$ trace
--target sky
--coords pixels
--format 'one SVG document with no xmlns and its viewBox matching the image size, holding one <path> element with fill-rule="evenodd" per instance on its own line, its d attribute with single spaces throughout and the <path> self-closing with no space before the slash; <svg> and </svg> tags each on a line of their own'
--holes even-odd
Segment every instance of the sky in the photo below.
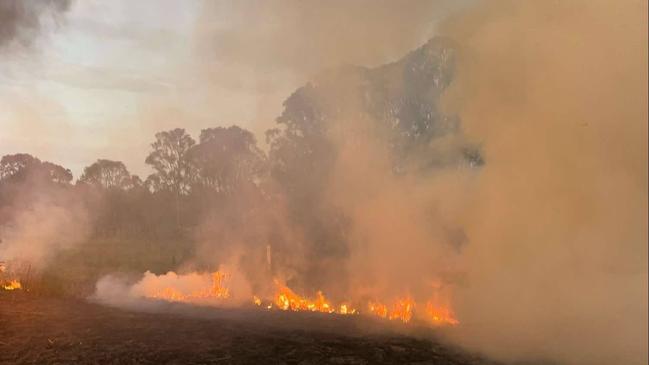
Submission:
<svg viewBox="0 0 649 365">
<path fill-rule="evenodd" d="M 372 66 L 396 60 L 434 35 L 437 23 L 467 3 L 447 0 L 412 0 L 407 8 L 394 1 L 368 0 L 319 2 L 312 0 L 229 1 L 175 0 L 73 0 L 62 16 L 55 18 L 42 16 L 40 33 L 30 45 L 10 44 L 0 50 L 0 155 L 23 152 L 66 166 L 78 177 L 86 166 L 100 158 L 122 160 L 132 172 L 145 176 L 151 171 L 143 162 L 157 131 L 182 127 L 196 138 L 201 129 L 236 124 L 253 131 L 264 145 L 263 131 L 274 125 L 274 120 L 281 112 L 283 100 L 318 71 L 341 64 Z"/>
</svg>

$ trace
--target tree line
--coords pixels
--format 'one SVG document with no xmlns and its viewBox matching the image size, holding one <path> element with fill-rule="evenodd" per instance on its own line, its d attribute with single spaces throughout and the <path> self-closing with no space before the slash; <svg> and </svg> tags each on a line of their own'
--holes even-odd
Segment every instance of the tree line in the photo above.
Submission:
<svg viewBox="0 0 649 365">
<path fill-rule="evenodd" d="M 346 233 L 349 222 L 343 213 L 332 204 L 324 193 L 337 158 L 338 148 L 332 136 L 342 133 L 359 135 L 354 138 L 381 138 L 390 150 L 393 173 L 433 173 L 438 169 L 452 167 L 478 167 L 483 164 L 479 148 L 463 139 L 458 117 L 440 112 L 439 97 L 452 81 L 454 70 L 453 44 L 443 39 L 434 39 L 396 62 L 375 68 L 344 67 L 326 72 L 297 90 L 285 100 L 283 112 L 276 120 L 277 126 L 264 134 L 269 148 L 267 153 L 261 150 L 253 133 L 237 126 L 203 129 L 196 140 L 181 128 L 156 133 L 145 161 L 154 171 L 144 179 L 132 174 L 122 162 L 100 159 L 85 168 L 75 182 L 69 169 L 27 154 L 5 155 L 0 161 L 0 240 L 3 225 L 11 220 L 13 208 L 45 195 L 56 203 L 65 204 L 67 199 L 81 199 L 93 214 L 93 237 L 127 237 L 152 241 L 171 240 L 211 240 L 215 242 L 233 240 L 262 245 L 272 241 L 274 250 L 281 250 L 282 242 L 291 238 L 286 226 L 298 229 L 306 250 L 305 255 L 317 258 L 344 257 L 347 253 Z M 355 129 L 354 120 L 368 120 L 370 132 Z M 445 143 L 443 148 L 435 147 L 433 142 L 444 137 L 452 138 L 455 143 Z M 316 278 L 326 274 L 313 267 L 310 277 Z"/>
<path fill-rule="evenodd" d="M 187 207 L 196 208 L 197 196 L 205 203 L 216 200 L 229 198 L 238 193 L 256 191 L 261 197 L 264 182 L 268 178 L 267 157 L 260 149 L 253 134 L 237 126 L 203 129 L 197 142 L 182 128 L 157 133 L 145 161 L 154 172 L 143 180 L 138 176 L 131 174 L 123 162 L 105 159 L 99 159 L 85 168 L 75 182 L 69 169 L 24 153 L 5 155 L 0 160 L 0 205 L 7 207 L 17 198 L 24 202 L 20 195 L 28 188 L 39 189 L 41 195 L 56 191 L 69 190 L 91 201 L 101 200 L 103 204 L 94 204 L 95 207 L 102 207 L 95 229 L 96 234 L 105 236 L 118 234 L 141 235 L 159 239 L 161 233 L 153 227 L 167 227 L 164 236 L 179 236 L 184 228 L 196 225 L 201 212 L 187 213 Z"/>
</svg>

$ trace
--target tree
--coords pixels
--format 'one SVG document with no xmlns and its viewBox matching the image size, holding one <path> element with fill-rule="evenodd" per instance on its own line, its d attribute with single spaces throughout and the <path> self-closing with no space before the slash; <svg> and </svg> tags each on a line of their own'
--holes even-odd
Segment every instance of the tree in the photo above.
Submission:
<svg viewBox="0 0 649 365">
<path fill-rule="evenodd" d="M 106 189 L 115 189 L 128 190 L 140 185 L 141 183 L 139 177 L 130 174 L 126 167 L 122 162 L 103 159 L 100 159 L 91 165 L 85 168 L 83 173 L 79 180 L 80 183 L 88 184 Z"/>
<path fill-rule="evenodd" d="M 193 179 L 195 170 L 188 155 L 190 148 L 195 145 L 195 141 L 186 133 L 184 129 L 177 128 L 169 131 L 160 132 L 155 135 L 156 141 L 151 145 L 153 150 L 146 159 L 144 163 L 151 165 L 156 172 L 154 173 L 155 177 L 146 180 L 155 181 L 155 189 L 168 190 L 178 195 L 185 195 L 189 193 Z"/>
<path fill-rule="evenodd" d="M 0 179 L 5 181 L 11 179 L 20 179 L 25 177 L 29 171 L 33 170 L 35 166 L 40 165 L 40 160 L 28 154 L 20 153 L 16 154 L 3 156 L 0 162 Z"/>
<path fill-rule="evenodd" d="M 346 66 L 326 71 L 293 93 L 284 103 L 283 112 L 277 120 L 278 128 L 270 130 L 266 133 L 269 146 L 269 163 L 272 177 L 283 191 L 291 218 L 301 229 L 309 244 L 307 253 L 322 260 L 331 257 L 346 255 L 348 222 L 345 211 L 331 203 L 327 190 L 336 167 L 340 142 L 375 141 L 385 151 L 393 174 L 430 174 L 449 167 L 477 167 L 483 163 L 479 149 L 471 144 L 462 134 L 459 117 L 445 114 L 439 104 L 440 97 L 450 84 L 455 72 L 455 54 L 453 42 L 446 39 L 435 38 L 396 62 L 373 68 Z M 336 274 L 319 272 L 316 278 Z"/>
<path fill-rule="evenodd" d="M 195 145 L 190 151 L 190 157 L 197 170 L 196 183 L 202 187 L 221 193 L 230 193 L 249 184 L 258 183 L 265 168 L 265 155 L 257 146 L 255 136 L 250 132 L 235 125 L 227 128 L 221 127 L 205 129 L 201 131 L 199 144 Z"/>
<path fill-rule="evenodd" d="M 0 160 L 0 181 L 24 182 L 28 180 L 61 184 L 69 184 L 73 177 L 71 171 L 61 166 L 47 161 L 43 162 L 37 158 L 25 153 L 20 153 L 16 154 L 3 156 Z"/>
<path fill-rule="evenodd" d="M 178 228 L 182 228 L 181 217 L 181 196 L 185 196 L 190 193 L 192 184 L 195 176 L 195 169 L 188 154 L 190 149 L 195 145 L 195 141 L 186 133 L 184 129 L 177 128 L 169 131 L 160 132 L 155 135 L 156 141 L 151 145 L 153 149 L 144 162 L 153 167 L 156 172 L 147 178 L 146 183 L 147 187 L 155 192 L 167 192 L 173 194 L 175 202 L 176 224 Z"/>
<path fill-rule="evenodd" d="M 44 161 L 41 165 L 41 170 L 45 177 L 50 181 L 54 183 L 63 184 L 68 184 L 72 182 L 73 176 L 70 170 L 65 168 L 61 166 L 50 162 Z"/>
</svg>

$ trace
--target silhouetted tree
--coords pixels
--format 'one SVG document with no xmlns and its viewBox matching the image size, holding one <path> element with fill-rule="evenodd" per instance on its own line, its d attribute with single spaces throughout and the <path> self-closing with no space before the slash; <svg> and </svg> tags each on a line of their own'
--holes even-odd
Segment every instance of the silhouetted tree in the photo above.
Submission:
<svg viewBox="0 0 649 365">
<path fill-rule="evenodd" d="M 56 183 L 61 184 L 69 184 L 73 177 L 70 170 L 56 164 L 46 161 L 44 162 L 28 154 L 20 153 L 19 154 L 7 155 L 3 156 L 0 162 L 0 181 L 7 181 L 18 182 L 30 179 L 35 181 Z"/>
<path fill-rule="evenodd" d="M 237 126 L 232 126 L 227 128 L 221 127 L 205 129 L 201 131 L 199 144 L 195 145 L 190 151 L 190 157 L 197 171 L 196 184 L 203 188 L 222 193 L 231 193 L 244 185 L 257 183 L 265 169 L 265 155 L 257 146 L 255 137 L 252 133 Z"/>
<path fill-rule="evenodd" d="M 183 129 L 178 128 L 168 131 L 159 132 L 155 135 L 156 141 L 151 145 L 153 150 L 146 159 L 144 163 L 151 165 L 155 171 L 155 178 L 150 179 L 156 183 L 151 185 L 160 190 L 168 190 L 178 195 L 187 194 L 190 190 L 193 179 L 195 175 L 195 170 L 188 156 L 188 152 L 195 142 Z"/>
<path fill-rule="evenodd" d="M 180 228 L 182 226 L 181 217 L 181 196 L 185 196 L 190 193 L 192 184 L 196 175 L 196 171 L 188 154 L 189 150 L 195 145 L 195 141 L 186 133 L 184 129 L 177 128 L 169 131 L 160 132 L 155 135 L 156 141 L 151 145 L 153 150 L 144 161 L 153 167 L 156 172 L 151 177 L 147 178 L 147 186 L 154 189 L 158 192 L 165 192 L 173 194 L 175 203 L 175 208 L 176 226 Z"/>
<path fill-rule="evenodd" d="M 136 176 L 130 174 L 126 167 L 122 162 L 103 159 L 100 159 L 91 165 L 85 168 L 83 173 L 79 180 L 80 183 L 88 184 L 106 189 L 116 189 L 127 190 L 141 185 L 141 180 Z"/>
<path fill-rule="evenodd" d="M 33 170 L 35 166 L 40 165 L 40 160 L 28 154 L 20 153 L 16 154 L 3 156 L 0 162 L 0 180 L 19 179 L 24 178 L 29 171 Z"/>
<path fill-rule="evenodd" d="M 73 176 L 70 170 L 65 168 L 61 166 L 50 162 L 44 161 L 41 165 L 41 169 L 47 178 L 51 181 L 55 183 L 62 184 L 68 184 L 72 182 Z"/>
</svg>

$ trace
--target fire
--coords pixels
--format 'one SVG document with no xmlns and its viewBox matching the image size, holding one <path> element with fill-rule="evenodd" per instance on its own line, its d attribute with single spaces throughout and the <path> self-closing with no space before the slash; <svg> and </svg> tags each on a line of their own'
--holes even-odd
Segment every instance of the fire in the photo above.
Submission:
<svg viewBox="0 0 649 365">
<path fill-rule="evenodd" d="M 22 287 L 21 283 L 17 280 L 10 280 L 10 281 L 2 286 L 3 289 L 6 290 L 10 291 L 13 290 L 21 289 Z"/>
<path fill-rule="evenodd" d="M 417 302 L 409 296 L 398 297 L 391 301 L 386 302 L 375 300 L 367 302 L 367 310 L 361 314 L 373 316 L 388 320 L 409 323 L 415 318 L 426 321 L 436 326 L 445 325 L 455 325 L 459 324 L 450 304 L 450 293 L 439 288 L 433 288 L 432 295 L 427 302 Z M 220 271 L 211 273 L 211 286 L 209 276 L 201 274 L 193 274 L 182 276 L 183 280 L 179 281 L 175 273 L 168 274 L 175 284 L 167 282 L 166 286 L 158 286 L 156 290 L 150 291 L 143 296 L 174 302 L 199 302 L 206 299 L 226 300 L 230 298 L 229 275 Z M 359 302 L 343 301 L 335 304 L 327 298 L 322 291 L 317 291 L 313 297 L 308 297 L 300 295 L 286 285 L 275 279 L 275 293 L 271 296 L 267 297 L 252 295 L 250 299 L 255 306 L 269 310 L 279 309 L 285 311 L 304 311 L 343 315 L 357 315 L 362 313 L 350 304 Z M 8 290 L 20 288 L 20 282 L 14 281 L 3 287 Z M 194 283 L 193 290 L 186 290 L 188 280 Z M 198 280 L 200 284 L 197 290 L 195 284 Z"/>
<path fill-rule="evenodd" d="M 350 307 L 349 305 L 345 304 L 341 304 L 338 311 L 339 314 L 344 314 L 342 315 L 351 314 L 356 314 L 356 309 Z"/>
<path fill-rule="evenodd" d="M 402 322 L 406 323 L 410 321 L 412 317 L 415 304 L 413 300 L 409 298 L 404 298 L 396 301 L 391 310 L 389 316 L 390 320 L 396 319 L 400 319 Z"/>
<path fill-rule="evenodd" d="M 377 316 L 382 318 L 386 318 L 388 313 L 388 309 L 386 305 L 381 303 L 374 302 L 370 302 L 368 306 L 369 312 Z"/>
<path fill-rule="evenodd" d="M 255 296 L 253 296 L 253 303 L 258 306 L 261 306 L 261 299 L 259 297 Z"/>
<path fill-rule="evenodd" d="M 276 280 L 277 290 L 274 302 L 277 307 L 283 310 L 302 311 L 310 311 L 328 313 L 332 313 L 336 311 L 327 300 L 322 292 L 318 291 L 316 294 L 316 299 L 312 300 L 298 295 L 286 286 L 280 284 Z"/>
<path fill-rule="evenodd" d="M 428 321 L 435 325 L 449 325 L 453 326 L 459 324 L 459 323 L 452 309 L 451 300 L 452 297 L 451 288 L 443 285 L 443 283 L 437 282 L 432 282 L 432 295 L 427 302 L 425 310 L 426 318 Z"/>
<path fill-rule="evenodd" d="M 391 307 L 380 302 L 369 301 L 368 308 L 370 314 L 378 317 L 391 320 L 398 319 L 405 323 L 410 322 L 415 312 L 416 304 L 411 298 L 405 297 L 396 300 Z M 439 300 L 430 300 L 426 303 L 425 310 L 425 319 L 436 325 L 455 325 L 459 324 L 450 306 L 438 304 Z"/>
<path fill-rule="evenodd" d="M 22 285 L 20 281 L 16 279 L 9 279 L 12 277 L 16 277 L 17 272 L 12 272 L 12 270 L 9 270 L 8 264 L 0 260 L 0 289 L 10 291 L 15 290 L 22 289 Z"/>
<path fill-rule="evenodd" d="M 390 309 L 386 304 L 378 302 L 369 302 L 368 307 L 370 313 L 381 318 L 385 318 L 392 320 L 398 319 L 407 324 L 412 318 L 415 306 L 415 302 L 407 296 L 396 300 Z"/>
<path fill-rule="evenodd" d="M 310 299 L 299 295 L 289 288 L 275 280 L 277 291 L 274 298 L 274 303 L 279 309 L 295 311 L 308 311 L 326 313 L 334 313 L 344 315 L 349 315 L 357 313 L 356 309 L 352 308 L 349 304 L 344 303 L 337 307 L 337 308 L 329 302 L 321 291 L 316 291 L 316 299 Z M 269 310 L 272 306 L 268 306 Z"/>
<path fill-rule="evenodd" d="M 451 325 L 456 325 L 460 323 L 455 317 L 453 311 L 448 307 L 441 306 L 435 305 L 432 301 L 428 301 L 426 305 L 426 312 L 428 319 L 432 320 L 433 324 L 442 325 L 446 324 Z"/>
<path fill-rule="evenodd" d="M 182 292 L 174 288 L 167 287 L 148 296 L 152 298 L 165 300 L 175 302 L 190 302 L 203 299 L 226 299 L 230 296 L 228 288 L 224 286 L 224 280 L 227 279 L 227 274 L 221 273 L 217 271 L 212 273 L 212 285 L 210 288 L 206 288 L 194 291 L 188 294 Z"/>
</svg>

